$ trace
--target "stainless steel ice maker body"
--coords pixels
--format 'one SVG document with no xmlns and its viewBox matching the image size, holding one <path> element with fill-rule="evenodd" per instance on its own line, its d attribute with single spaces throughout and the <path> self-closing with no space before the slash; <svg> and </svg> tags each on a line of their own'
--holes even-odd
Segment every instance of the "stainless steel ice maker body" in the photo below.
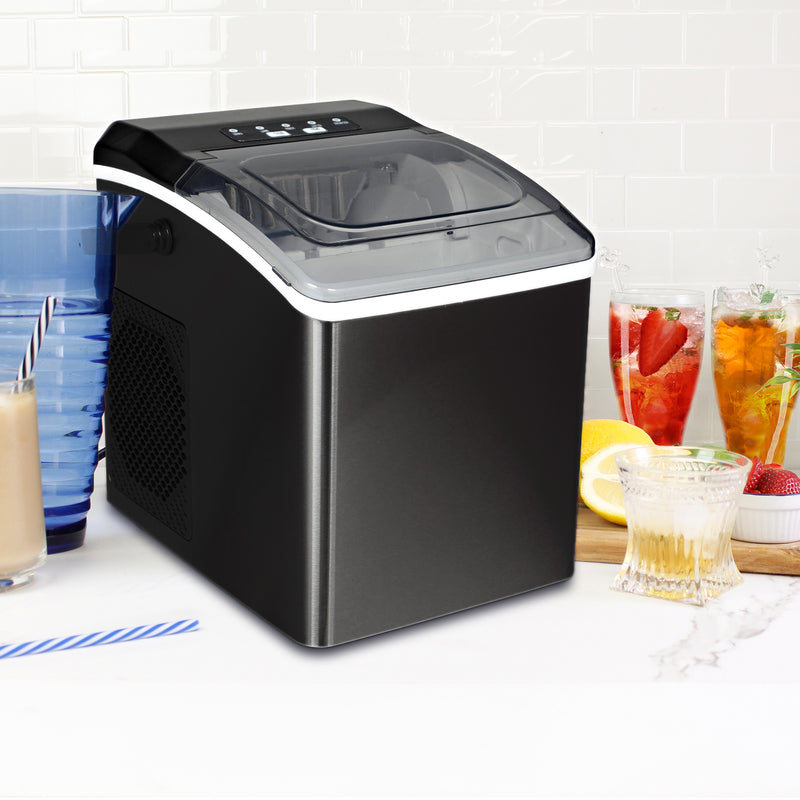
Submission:
<svg viewBox="0 0 800 800">
<path fill-rule="evenodd" d="M 120 236 L 107 401 L 108 492 L 110 501 L 200 571 L 296 641 L 321 648 L 387 631 L 564 580 L 572 574 L 592 235 L 540 187 L 481 151 L 414 123 L 390 110 L 353 102 L 115 123 L 97 145 L 97 179 L 105 186 L 125 186 L 144 197 Z M 141 230 L 168 231 L 170 247 L 141 247 Z M 304 133 L 311 120 L 328 132 Z"/>
</svg>

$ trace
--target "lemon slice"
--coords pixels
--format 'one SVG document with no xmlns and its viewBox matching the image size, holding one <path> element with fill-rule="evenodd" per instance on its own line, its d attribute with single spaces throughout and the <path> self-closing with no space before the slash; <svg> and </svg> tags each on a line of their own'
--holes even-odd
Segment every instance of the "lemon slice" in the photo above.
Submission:
<svg viewBox="0 0 800 800">
<path fill-rule="evenodd" d="M 621 486 L 615 461 L 616 454 L 637 445 L 629 443 L 618 443 L 604 447 L 588 458 L 581 467 L 580 495 L 583 502 L 602 518 L 619 525 L 626 525 L 626 519 Z"/>
<path fill-rule="evenodd" d="M 580 462 L 581 468 L 587 459 L 602 449 L 611 445 L 625 443 L 647 445 L 653 445 L 651 437 L 643 430 L 636 426 L 618 419 L 591 419 L 583 422 L 582 429 Z"/>
</svg>

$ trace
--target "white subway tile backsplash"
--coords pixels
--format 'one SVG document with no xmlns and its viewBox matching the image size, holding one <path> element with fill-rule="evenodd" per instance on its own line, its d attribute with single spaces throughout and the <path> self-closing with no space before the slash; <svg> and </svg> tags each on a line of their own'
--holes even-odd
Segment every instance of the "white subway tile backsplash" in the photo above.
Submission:
<svg viewBox="0 0 800 800">
<path fill-rule="evenodd" d="M 7 126 L 19 126 L 24 121 L 29 124 L 36 112 L 35 86 L 36 78 L 32 72 L 12 71 L 0 72 L 0 96 L 3 100 L 4 108 L 2 116 L 3 127 Z"/>
<path fill-rule="evenodd" d="M 502 64 L 523 66 L 540 65 L 564 66 L 585 65 L 588 59 L 589 20 L 588 15 L 527 13 L 502 15 L 499 24 L 499 46 Z"/>
<path fill-rule="evenodd" d="M 601 173 L 623 174 L 645 173 L 667 175 L 678 173 L 681 168 L 681 126 L 677 123 L 655 123 L 641 124 L 619 123 L 589 124 L 545 125 L 543 139 L 543 153 L 545 165 L 580 170 L 590 170 Z"/>
<path fill-rule="evenodd" d="M 149 14 L 153 12 L 167 12 L 169 8 L 169 0 L 78 0 L 80 13 L 85 14 L 98 14 L 108 15 L 118 11 L 125 15 Z M 71 11 L 74 7 L 74 2 L 70 0 Z M 42 0 L 34 0 L 38 3 Z"/>
<path fill-rule="evenodd" d="M 384 63 L 387 56 L 398 53 L 403 54 L 408 53 L 408 21 L 406 16 L 398 13 L 376 13 L 358 10 L 351 13 L 320 13 L 314 15 L 314 46 L 316 63 L 323 65 L 346 65 L 365 64 L 377 62 Z"/>
<path fill-rule="evenodd" d="M 800 67 L 769 67 L 759 68 L 737 67 L 730 70 L 728 78 L 728 116 L 734 119 L 761 119 L 771 120 L 800 119 Z"/>
<path fill-rule="evenodd" d="M 57 123 L 67 118 L 74 120 L 77 124 L 94 123 L 116 119 L 126 113 L 126 77 L 121 73 L 53 73 L 41 72 L 36 74 L 33 101 L 35 105 L 34 118 L 39 123 Z"/>
<path fill-rule="evenodd" d="M 497 63 L 500 45 L 496 16 L 489 13 L 451 13 L 418 14 L 409 18 L 408 43 L 409 56 L 417 63 L 423 59 L 435 63 L 475 65 L 485 63 Z"/>
<path fill-rule="evenodd" d="M 11 69 L 28 66 L 30 57 L 28 43 L 28 22 L 24 19 L 0 19 L 0 69 Z"/>
<path fill-rule="evenodd" d="M 432 123 L 439 119 L 445 126 L 449 120 L 477 121 L 493 120 L 497 118 L 499 90 L 495 73 L 490 69 L 425 69 L 418 68 L 409 70 L 409 106 L 413 115 Z M 508 115 L 507 120 L 513 119 Z"/>
<path fill-rule="evenodd" d="M 767 9 L 778 11 L 782 10 L 797 11 L 797 0 L 766 0 L 734 0 L 729 0 L 729 6 L 732 11 L 747 10 L 756 10 L 763 11 Z"/>
<path fill-rule="evenodd" d="M 600 68 L 591 70 L 592 92 L 592 118 L 601 121 L 609 121 L 632 120 L 634 116 L 635 86 L 636 71 L 631 68 Z"/>
<path fill-rule="evenodd" d="M 130 48 L 134 50 L 163 50 L 167 52 L 177 53 L 215 49 L 217 42 L 215 35 L 215 18 L 209 15 L 199 16 L 149 16 L 131 17 L 128 21 Z"/>
<path fill-rule="evenodd" d="M 224 15 L 220 20 L 220 47 L 223 52 L 226 65 L 241 67 L 258 67 L 264 65 L 276 67 L 310 67 L 314 59 L 312 20 L 311 15 L 299 13 L 262 14 Z"/>
<path fill-rule="evenodd" d="M 628 182 L 627 213 L 627 225 L 634 229 L 666 230 L 711 228 L 714 223 L 714 182 L 712 178 L 690 177 L 629 177 Z"/>
<path fill-rule="evenodd" d="M 93 152 L 96 143 L 111 123 L 120 117 L 110 117 L 101 123 L 81 125 L 77 130 L 78 142 L 78 152 L 81 173 L 79 178 L 73 182 L 77 185 L 81 185 L 85 188 L 97 188 L 92 176 L 93 164 Z M 123 118 L 131 114 L 125 114 Z"/>
<path fill-rule="evenodd" d="M 595 369 L 594 360 L 587 367 L 587 387 L 584 398 L 584 419 L 614 419 L 619 418 L 619 410 L 613 390 L 609 388 L 594 388 L 595 377 L 598 373 Z M 597 369 L 602 370 L 601 365 L 597 364 Z"/>
<path fill-rule="evenodd" d="M 424 12 L 447 11 L 453 6 L 451 0 L 352 0 L 354 6 L 368 11 L 390 11 L 407 13 L 412 12 Z M 310 10 L 318 10 L 329 5 L 334 5 L 340 0 L 327 0 L 323 5 L 315 0 L 301 0 L 307 4 Z M 475 9 L 470 7 L 460 8 L 456 3 L 456 10 L 483 10 L 486 4 L 478 1 L 474 3 Z M 281 2 L 292 3 L 296 0 L 281 0 Z M 264 0 L 264 2 L 272 3 L 272 0 Z"/>
<path fill-rule="evenodd" d="M 453 131 L 455 135 L 489 151 L 525 174 L 534 177 L 543 168 L 540 146 L 540 126 L 533 124 L 505 124 L 497 122 L 488 124 L 458 124 Z"/>
<path fill-rule="evenodd" d="M 757 64 L 770 64 L 772 60 L 773 38 L 773 15 L 769 10 L 762 13 L 743 13 L 737 14 L 723 13 L 701 14 L 688 14 L 686 26 L 686 53 L 687 63 L 693 65 L 710 65 L 721 66 Z"/>
<path fill-rule="evenodd" d="M 90 186 L 93 145 L 109 123 L 118 118 L 356 98 L 391 105 L 420 122 L 475 142 L 537 180 L 590 227 L 599 244 L 622 249 L 631 282 L 675 282 L 709 289 L 716 283 L 755 278 L 754 248 L 767 246 L 782 254 L 780 277 L 800 282 L 800 0 L 0 0 L 0 153 L 0 183 Z M 609 273 L 598 273 L 592 282 L 586 416 L 617 416 L 606 352 Z M 705 366 L 686 434 L 696 441 L 719 441 L 721 435 L 710 373 Z M 800 424 L 795 421 L 789 458 L 800 464 Z"/>
<path fill-rule="evenodd" d="M 609 301 L 611 287 L 599 281 L 596 274 L 592 279 L 590 296 L 588 329 L 589 341 L 595 343 L 589 345 L 595 349 L 589 360 L 600 367 L 600 374 L 596 380 L 598 386 L 611 385 L 611 377 L 608 359 Z"/>
<path fill-rule="evenodd" d="M 755 267 L 755 251 L 759 244 L 757 231 L 729 229 L 729 230 L 678 231 L 673 234 L 674 260 L 673 276 L 677 283 L 691 283 L 697 281 L 698 276 L 717 276 L 717 283 L 736 283 L 753 281 L 759 273 Z"/>
<path fill-rule="evenodd" d="M 68 179 L 77 179 L 80 173 L 80 168 L 78 132 L 74 128 L 68 127 L 42 127 L 37 130 L 36 141 L 36 149 L 37 171 L 45 179 L 51 175 L 56 174 Z"/>
<path fill-rule="evenodd" d="M 6 184 L 31 178 L 36 173 L 35 144 L 34 128 L 0 128 L 0 171 Z"/>
<path fill-rule="evenodd" d="M 652 230 L 642 231 L 627 229 L 612 230 L 597 233 L 597 246 L 599 251 L 602 247 L 620 251 L 622 263 L 630 268 L 621 276 L 625 285 L 659 284 L 669 284 L 672 280 L 672 255 L 671 236 L 669 232 Z M 597 275 L 598 285 L 605 285 L 606 301 L 613 282 L 611 272 L 598 264 Z"/>
<path fill-rule="evenodd" d="M 78 52 L 78 68 L 82 71 L 90 71 L 99 70 L 106 71 L 113 70 L 162 69 L 168 67 L 171 57 L 169 51 L 162 49 L 149 50 L 145 49 L 133 50 L 127 48 L 111 50 L 94 49 Z"/>
<path fill-rule="evenodd" d="M 592 387 L 604 391 L 610 398 L 614 399 L 613 380 L 609 361 L 608 332 L 608 299 L 598 310 L 597 316 L 603 325 L 600 332 L 597 336 L 590 338 L 587 344 L 587 361 L 588 367 L 587 378 Z M 616 417 L 616 407 L 611 417 Z M 590 319 L 594 315 L 590 310 Z"/>
<path fill-rule="evenodd" d="M 22 119 L 37 124 L 58 124 L 67 119 L 75 126 L 115 117 L 125 112 L 125 77 L 121 74 L 94 74 L 10 72 L 0 75 L 0 93 L 5 107 L 0 130 Z"/>
<path fill-rule="evenodd" d="M 75 4 L 74 0 L 0 0 L 0 15 L 10 14 L 8 15 L 20 16 L 41 13 L 51 15 L 69 13 L 74 13 L 75 9 Z"/>
<path fill-rule="evenodd" d="M 503 119 L 515 121 L 571 121 L 588 119 L 588 72 L 584 70 L 536 69 L 505 69 L 500 71 L 499 88 L 502 99 L 501 114 Z"/>
<path fill-rule="evenodd" d="M 314 100 L 340 100 L 356 97 L 403 110 L 408 104 L 408 88 L 409 80 L 407 71 L 394 69 L 365 70 L 360 67 L 333 67 L 320 71 L 316 74 Z"/>
<path fill-rule="evenodd" d="M 253 108 L 295 104 L 312 100 L 313 74 L 311 70 L 299 70 L 288 68 L 265 68 L 224 71 L 219 74 L 220 109 Z"/>
<path fill-rule="evenodd" d="M 773 151 L 774 165 L 776 172 L 790 173 L 795 172 L 800 172 L 800 122 L 781 122 L 774 125 Z"/>
<path fill-rule="evenodd" d="M 759 247 L 764 248 L 778 259 L 774 272 L 775 280 L 783 285 L 792 285 L 795 289 L 800 289 L 800 272 L 797 255 L 800 251 L 800 227 L 796 226 L 781 229 L 765 227 L 759 231 Z M 800 466 L 800 453 L 798 460 Z"/>
<path fill-rule="evenodd" d="M 682 56 L 682 19 L 679 13 L 644 13 L 622 14 L 598 13 L 593 16 L 592 33 L 592 60 L 595 65 L 616 66 L 628 65 L 639 66 L 680 64 Z"/>
<path fill-rule="evenodd" d="M 797 13 L 782 13 L 777 15 L 777 56 L 776 61 L 780 64 L 796 65 L 800 64 L 800 4 L 796 4 Z"/>
<path fill-rule="evenodd" d="M 727 0 L 691 0 L 691 3 L 686 0 L 639 0 L 639 8 L 643 11 L 663 11 L 684 12 L 688 10 L 696 12 L 699 11 L 725 11 Z"/>
<path fill-rule="evenodd" d="M 128 77 L 129 85 L 127 94 L 129 99 L 128 115 L 132 117 L 144 117 L 190 113 L 200 110 L 215 110 L 217 106 L 216 74 L 210 71 L 172 71 L 164 72 L 132 72 Z M 116 120 L 118 115 L 109 117 Z"/>
<path fill-rule="evenodd" d="M 92 52 L 124 49 L 126 38 L 126 24 L 122 18 L 98 18 L 46 20 L 42 19 L 34 21 L 35 53 L 35 63 L 38 68 L 61 68 L 76 69 L 79 56 L 84 54 L 90 57 Z"/>
<path fill-rule="evenodd" d="M 770 173 L 771 165 L 771 148 L 772 130 L 768 122 L 690 122 L 685 124 L 684 135 L 685 169 L 688 173 L 704 174 Z"/>
<path fill-rule="evenodd" d="M 540 0 L 541 8 L 546 11 L 575 12 L 596 12 L 629 11 L 634 10 L 640 0 Z M 520 0 L 519 5 L 524 5 L 524 0 Z M 528 6 L 526 10 L 530 10 L 530 2 Z"/>
<path fill-rule="evenodd" d="M 262 6 L 262 0 L 171 0 L 171 11 L 176 12 L 204 12 L 217 11 L 229 13 L 234 12 L 251 12 L 260 10 Z M 270 0 L 270 9 L 277 10 L 275 0 Z"/>
<path fill-rule="evenodd" d="M 637 117 L 644 120 L 723 119 L 725 110 L 725 74 L 723 70 L 714 70 L 686 68 L 652 69 L 646 68 L 639 71 L 637 106 Z"/>
<path fill-rule="evenodd" d="M 770 176 L 727 176 L 718 178 L 718 227 L 735 228 L 778 228 L 797 229 L 800 218 L 800 175 L 774 175 Z"/>
<path fill-rule="evenodd" d="M 626 189 L 624 176 L 614 176 L 598 175 L 593 178 L 591 215 L 594 225 L 605 230 L 617 228 L 623 229 L 625 225 Z"/>
</svg>

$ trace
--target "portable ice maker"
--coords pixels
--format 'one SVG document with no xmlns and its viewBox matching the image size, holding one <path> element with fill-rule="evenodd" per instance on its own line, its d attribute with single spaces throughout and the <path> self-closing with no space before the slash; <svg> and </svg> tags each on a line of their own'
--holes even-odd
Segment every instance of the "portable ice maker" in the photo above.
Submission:
<svg viewBox="0 0 800 800">
<path fill-rule="evenodd" d="M 99 187 L 143 196 L 119 234 L 106 414 L 108 497 L 112 503 L 189 563 L 299 643 L 325 648 L 563 581 L 573 573 L 589 288 L 595 246 L 590 232 L 540 186 L 493 156 L 465 142 L 425 127 L 390 109 L 355 100 L 114 122 L 95 146 L 95 173 Z"/>
</svg>

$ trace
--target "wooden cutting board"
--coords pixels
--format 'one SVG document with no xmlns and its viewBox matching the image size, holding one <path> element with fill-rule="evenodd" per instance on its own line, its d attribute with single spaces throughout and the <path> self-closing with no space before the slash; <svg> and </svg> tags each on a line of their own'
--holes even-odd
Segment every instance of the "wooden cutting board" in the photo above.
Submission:
<svg viewBox="0 0 800 800">
<path fill-rule="evenodd" d="M 627 528 L 606 521 L 586 507 L 579 506 L 578 512 L 576 550 L 576 560 L 594 562 L 621 564 L 624 558 L 627 542 Z M 764 544 L 743 542 L 732 540 L 732 548 L 734 559 L 741 572 L 790 575 L 800 575 L 800 542 L 781 544 Z"/>
</svg>

